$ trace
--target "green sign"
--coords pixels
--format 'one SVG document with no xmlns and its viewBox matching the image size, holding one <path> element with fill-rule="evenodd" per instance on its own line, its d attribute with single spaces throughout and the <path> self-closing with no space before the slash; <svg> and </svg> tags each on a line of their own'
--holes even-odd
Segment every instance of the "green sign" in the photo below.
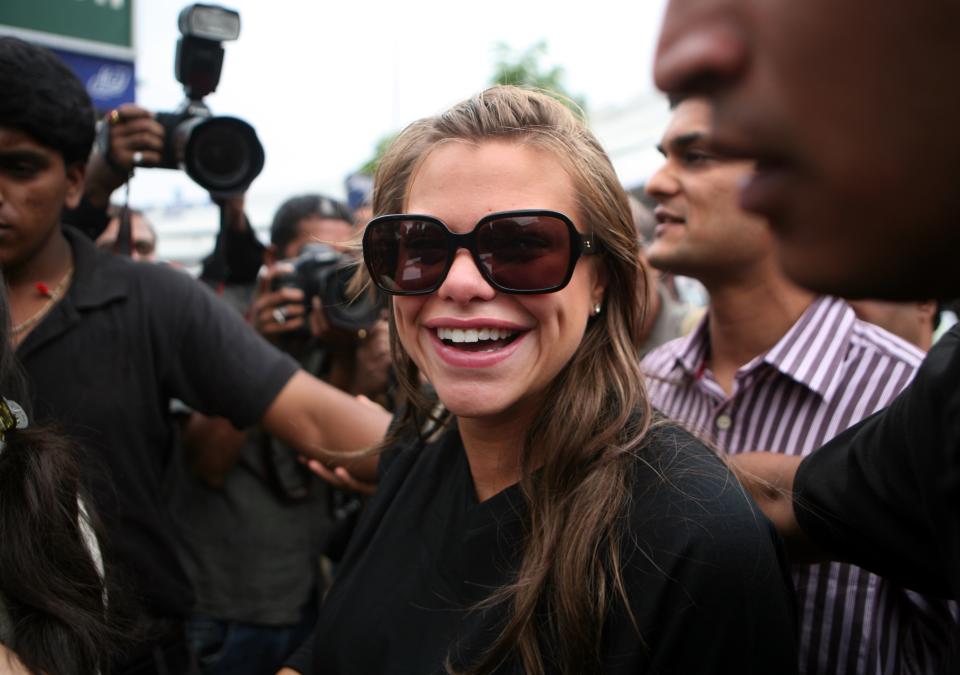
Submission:
<svg viewBox="0 0 960 675">
<path fill-rule="evenodd" d="M 132 0 L 1 0 L 0 5 L 0 24 L 7 26 L 127 48 L 132 47 Z"/>
</svg>

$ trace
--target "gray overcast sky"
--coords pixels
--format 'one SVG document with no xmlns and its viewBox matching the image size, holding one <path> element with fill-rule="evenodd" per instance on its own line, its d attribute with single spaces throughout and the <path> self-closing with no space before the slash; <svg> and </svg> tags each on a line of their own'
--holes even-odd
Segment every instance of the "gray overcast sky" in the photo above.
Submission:
<svg viewBox="0 0 960 675">
<path fill-rule="evenodd" d="M 324 190 L 340 196 L 343 177 L 369 157 L 377 138 L 416 119 L 435 112 L 485 87 L 493 70 L 493 44 L 503 40 L 519 51 L 543 39 L 550 47 L 545 64 L 563 66 L 569 90 L 585 95 L 591 110 L 624 103 L 651 88 L 652 55 L 665 0 L 594 0 L 587 2 L 512 0 L 486 0 L 477 4 L 435 0 L 340 2 L 304 0 L 235 0 L 221 3 L 240 11 L 242 26 L 239 41 L 227 44 L 223 73 L 217 92 L 207 99 L 215 114 L 233 114 L 255 126 L 267 153 L 266 168 L 250 190 L 251 196 L 276 200 L 302 190 Z M 138 0 L 134 8 L 138 74 L 138 102 L 153 110 L 171 110 L 182 100 L 182 90 L 172 74 L 178 12 L 186 3 L 177 0 Z M 169 201 L 177 190 L 189 201 L 203 199 L 203 193 L 179 172 L 141 170 L 132 183 L 131 202 L 153 206 Z"/>
</svg>

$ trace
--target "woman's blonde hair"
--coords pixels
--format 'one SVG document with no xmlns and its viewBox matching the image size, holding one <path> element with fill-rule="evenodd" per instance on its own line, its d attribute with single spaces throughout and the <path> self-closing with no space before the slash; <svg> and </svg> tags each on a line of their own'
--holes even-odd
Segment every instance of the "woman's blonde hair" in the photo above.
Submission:
<svg viewBox="0 0 960 675">
<path fill-rule="evenodd" d="M 377 167 L 373 205 L 375 215 L 403 212 L 413 177 L 430 151 L 442 143 L 496 141 L 529 145 L 550 153 L 563 165 L 574 183 L 581 228 L 594 234 L 607 284 L 601 313 L 589 321 L 581 345 L 548 388 L 543 408 L 527 433 L 522 451 L 522 489 L 529 508 L 521 561 L 516 579 L 482 603 L 485 608 L 502 603 L 510 608 L 501 632 L 477 662 L 456 666 L 448 660 L 449 672 L 492 673 L 506 658 L 517 658 L 526 674 L 544 673 L 545 645 L 550 645 L 550 660 L 566 673 L 599 673 L 603 625 L 614 603 L 621 601 L 632 618 L 620 568 L 624 531 L 631 495 L 631 475 L 636 455 L 650 427 L 651 413 L 638 364 L 641 285 L 647 280 L 639 261 L 637 237 L 626 196 L 605 152 L 583 122 L 570 109 L 548 94 L 511 86 L 492 87 L 438 115 L 411 124 L 396 139 Z M 391 339 L 405 413 L 385 446 L 398 441 L 413 428 L 422 429 L 428 420 L 442 424 L 449 420 L 435 417 L 435 403 L 422 394 L 417 367 L 402 348 L 391 315 Z"/>
</svg>

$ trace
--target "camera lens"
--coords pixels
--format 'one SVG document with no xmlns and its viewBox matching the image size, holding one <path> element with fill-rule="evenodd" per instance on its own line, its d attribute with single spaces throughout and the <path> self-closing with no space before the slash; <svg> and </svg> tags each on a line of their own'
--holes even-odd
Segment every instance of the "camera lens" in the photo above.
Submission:
<svg viewBox="0 0 960 675">
<path fill-rule="evenodd" d="M 253 127 L 240 119 L 229 117 L 211 117 L 199 119 L 189 132 L 189 139 L 186 144 L 183 160 L 187 174 L 196 182 L 207 190 L 218 192 L 228 192 L 244 190 L 255 179 L 262 169 L 264 161 L 264 152 Z"/>
</svg>

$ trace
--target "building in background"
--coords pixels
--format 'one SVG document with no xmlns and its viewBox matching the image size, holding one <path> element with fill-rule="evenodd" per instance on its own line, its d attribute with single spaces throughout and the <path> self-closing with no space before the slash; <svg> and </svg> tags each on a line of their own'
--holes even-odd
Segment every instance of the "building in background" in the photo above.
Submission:
<svg viewBox="0 0 960 675">
<path fill-rule="evenodd" d="M 133 37 L 134 0 L 6 0 L 0 4 L 0 35 L 12 35 L 53 50 L 71 67 L 85 85 L 97 109 L 103 112 L 123 103 L 135 101 L 135 66 L 136 54 Z"/>
<path fill-rule="evenodd" d="M 655 90 L 634 98 L 623 105 L 598 110 L 590 116 L 590 126 L 609 155 L 613 163 L 622 184 L 627 190 L 642 200 L 646 199 L 642 189 L 646 181 L 662 163 L 662 157 L 656 149 L 662 130 L 670 119 L 669 105 L 664 95 Z"/>
</svg>

